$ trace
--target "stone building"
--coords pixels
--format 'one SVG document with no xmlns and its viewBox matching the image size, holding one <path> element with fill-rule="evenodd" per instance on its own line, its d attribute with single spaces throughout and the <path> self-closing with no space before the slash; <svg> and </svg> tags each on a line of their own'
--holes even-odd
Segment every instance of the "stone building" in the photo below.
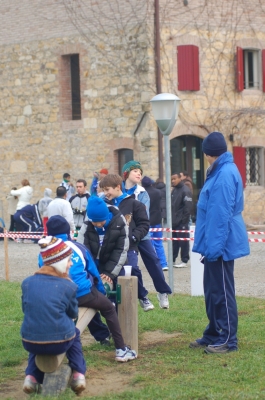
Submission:
<svg viewBox="0 0 265 400">
<path fill-rule="evenodd" d="M 45 186 L 55 190 L 60 183 L 64 172 L 69 172 L 74 180 L 84 178 L 90 183 L 94 172 L 104 167 L 113 172 L 120 172 L 122 164 L 133 157 L 143 163 L 144 173 L 156 179 L 161 171 L 162 149 L 155 122 L 150 111 L 150 100 L 158 91 L 157 78 L 161 78 L 161 91 L 177 94 L 181 100 L 179 119 L 171 135 L 171 170 L 187 170 L 193 179 L 196 197 L 203 183 L 207 165 L 201 153 L 201 142 L 210 131 L 219 130 L 226 136 L 229 148 L 233 152 L 245 183 L 245 218 L 248 223 L 263 224 L 265 220 L 264 207 L 264 153 L 265 141 L 264 118 L 265 64 L 265 10 L 260 0 L 247 1 L 187 0 L 136 0 L 73 0 L 25 1 L 12 0 L 0 3 L 0 11 L 4 21 L 0 28 L 0 45 L 1 50 L 0 73 L 1 90 L 0 97 L 0 134 L 2 186 L 0 214 L 6 216 L 5 196 L 13 186 L 19 186 L 22 178 L 28 178 L 34 189 L 34 202 L 42 197 Z M 155 38 L 160 33 L 160 46 L 155 46 Z M 153 24 L 159 10 L 159 24 Z"/>
</svg>

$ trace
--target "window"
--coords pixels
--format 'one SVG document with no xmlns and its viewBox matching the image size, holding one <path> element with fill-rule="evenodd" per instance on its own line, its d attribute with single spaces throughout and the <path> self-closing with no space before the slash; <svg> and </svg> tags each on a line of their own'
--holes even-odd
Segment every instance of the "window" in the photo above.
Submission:
<svg viewBox="0 0 265 400">
<path fill-rule="evenodd" d="M 200 90 L 199 71 L 199 47 L 192 45 L 181 45 L 177 47 L 177 56 L 178 78 L 178 90 L 183 91 L 196 91 Z"/>
<path fill-rule="evenodd" d="M 133 160 L 133 150 L 129 149 L 121 149 L 119 150 L 118 151 L 118 166 L 119 174 L 122 175 L 122 169 L 123 165 L 132 160 Z"/>
<path fill-rule="evenodd" d="M 263 148 L 255 147 L 248 147 L 250 148 L 246 148 L 246 184 L 249 186 L 256 186 L 263 185 L 263 155 L 264 153 Z"/>
<path fill-rule="evenodd" d="M 81 118 L 81 108 L 80 87 L 80 74 L 79 61 L 79 57 L 78 53 L 70 56 L 71 78 L 71 86 L 72 108 L 72 120 L 80 120 Z"/>
<path fill-rule="evenodd" d="M 80 71 L 79 54 L 72 54 L 70 55 L 65 55 L 61 57 L 61 96 L 62 116 L 64 121 L 75 120 L 81 120 L 81 108 Z"/>
<path fill-rule="evenodd" d="M 237 87 L 240 92 L 246 89 L 262 89 L 262 87 L 265 92 L 265 52 L 263 49 L 262 51 L 255 49 L 243 49 L 239 47 L 237 49 Z"/>
</svg>

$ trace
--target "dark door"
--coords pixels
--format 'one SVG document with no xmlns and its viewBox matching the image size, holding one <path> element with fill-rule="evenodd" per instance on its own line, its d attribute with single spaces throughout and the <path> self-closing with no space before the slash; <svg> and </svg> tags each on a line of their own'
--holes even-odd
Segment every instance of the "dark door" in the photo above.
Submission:
<svg viewBox="0 0 265 400">
<path fill-rule="evenodd" d="M 185 135 L 174 138 L 170 141 L 171 163 L 171 173 L 187 171 L 193 182 L 193 201 L 195 206 L 194 209 L 194 215 L 195 213 L 196 205 L 199 193 L 203 185 L 204 181 L 204 159 L 203 154 L 201 149 L 202 139 L 195 136 Z"/>
</svg>

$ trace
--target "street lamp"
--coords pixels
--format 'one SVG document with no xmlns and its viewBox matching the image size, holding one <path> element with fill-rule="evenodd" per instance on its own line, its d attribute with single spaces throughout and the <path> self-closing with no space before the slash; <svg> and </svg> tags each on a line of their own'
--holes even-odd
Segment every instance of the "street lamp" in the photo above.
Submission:
<svg viewBox="0 0 265 400">
<path fill-rule="evenodd" d="M 166 204 L 167 224 L 170 229 L 172 229 L 171 200 L 171 179 L 170 156 L 169 136 L 172 131 L 177 119 L 179 110 L 180 99 L 176 95 L 167 93 L 162 93 L 153 97 L 150 102 L 151 102 L 153 114 L 157 124 L 160 130 L 164 137 L 165 163 L 166 187 Z M 172 236 L 172 232 L 169 232 L 167 236 L 169 237 L 168 246 L 168 257 L 169 279 L 169 285 L 173 294 L 174 290 L 173 265 Z"/>
</svg>

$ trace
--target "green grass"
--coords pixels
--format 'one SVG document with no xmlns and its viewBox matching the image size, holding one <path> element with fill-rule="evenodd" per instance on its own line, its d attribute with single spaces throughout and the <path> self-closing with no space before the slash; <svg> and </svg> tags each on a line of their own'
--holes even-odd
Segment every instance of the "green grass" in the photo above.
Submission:
<svg viewBox="0 0 265 400">
<path fill-rule="evenodd" d="M 115 381 L 110 384 L 115 393 L 104 396 L 87 397 L 83 394 L 82 399 L 126 400 L 131 399 L 149 400 L 157 399 L 210 400 L 261 399 L 265 399 L 265 351 L 264 336 L 265 300 L 250 298 L 238 298 L 239 322 L 239 351 L 223 355 L 205 355 L 202 350 L 193 350 L 188 348 L 189 342 L 199 337 L 207 323 L 203 298 L 177 295 L 170 298 L 170 310 L 160 310 L 154 295 L 149 296 L 156 306 L 154 311 L 145 313 L 139 308 L 139 332 L 140 356 L 137 360 L 125 365 L 114 363 L 114 348 L 104 349 L 99 345 L 95 344 L 84 347 L 84 353 L 89 369 L 98 370 L 100 375 L 118 373 L 125 378 L 127 384 L 123 392 L 119 391 L 115 392 Z M 17 372 L 17 366 L 26 361 L 27 353 L 23 350 L 19 333 L 22 317 L 20 301 L 20 284 L 4 282 L 0 282 L 0 312 L 1 330 L 0 353 L 0 385 L 7 382 L 11 383 Z M 159 341 L 149 345 L 143 343 L 143 333 L 158 330 L 168 333 L 180 333 L 177 337 Z M 59 399 L 70 400 L 77 397 L 68 389 Z M 39 394 L 36 398 L 43 399 Z M 89 386 L 89 371 L 87 382 Z"/>
</svg>

